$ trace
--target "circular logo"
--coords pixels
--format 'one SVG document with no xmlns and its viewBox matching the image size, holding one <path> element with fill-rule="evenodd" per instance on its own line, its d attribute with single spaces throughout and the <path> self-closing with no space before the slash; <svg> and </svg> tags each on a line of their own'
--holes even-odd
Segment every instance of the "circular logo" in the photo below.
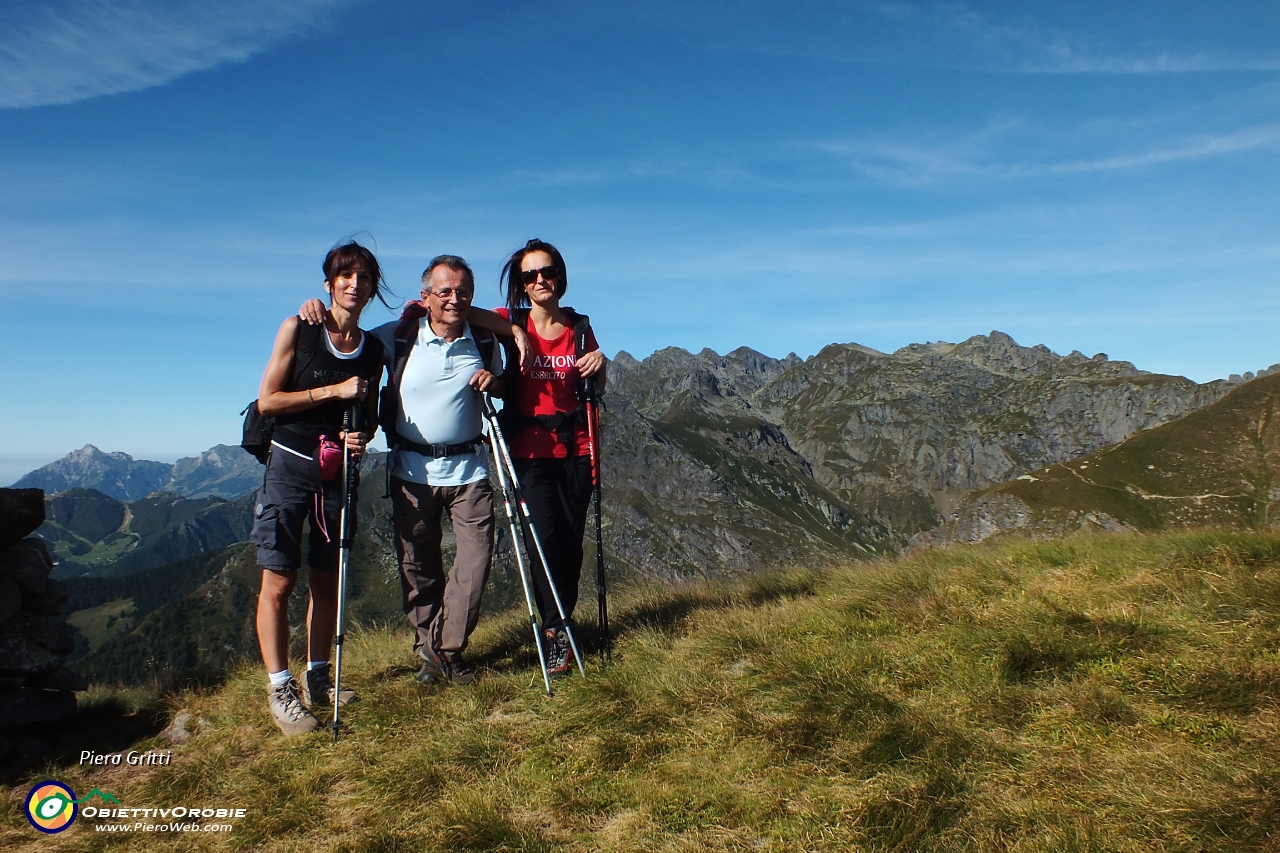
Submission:
<svg viewBox="0 0 1280 853">
<path fill-rule="evenodd" d="M 26 800 L 25 811 L 29 822 L 36 828 L 45 833 L 56 833 L 65 829 L 73 823 L 78 813 L 75 795 L 69 787 L 57 781 L 50 780 L 41 783 L 32 788 Z"/>
</svg>

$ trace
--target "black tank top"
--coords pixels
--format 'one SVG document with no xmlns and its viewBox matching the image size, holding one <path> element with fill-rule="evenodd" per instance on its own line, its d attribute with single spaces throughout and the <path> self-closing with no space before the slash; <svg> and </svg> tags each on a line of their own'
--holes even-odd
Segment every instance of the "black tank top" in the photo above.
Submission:
<svg viewBox="0 0 1280 853">
<path fill-rule="evenodd" d="M 355 358 L 338 358 L 329 348 L 325 327 L 302 323 L 294 355 L 310 351 L 310 356 L 304 364 L 295 364 L 292 374 L 294 385 L 290 390 L 301 391 L 341 383 L 354 375 L 372 382 L 378 375 L 384 360 L 381 343 L 367 332 L 362 331 L 361 350 Z M 277 427 L 284 427 L 289 436 L 280 436 L 281 442 L 293 447 L 299 439 L 305 442 L 305 447 L 294 447 L 300 451 L 310 453 L 318 443 L 321 433 L 336 439 L 341 429 L 344 414 L 352 402 L 341 400 L 328 400 L 309 410 L 276 416 Z M 377 388 L 370 387 L 369 394 L 376 394 Z"/>
</svg>

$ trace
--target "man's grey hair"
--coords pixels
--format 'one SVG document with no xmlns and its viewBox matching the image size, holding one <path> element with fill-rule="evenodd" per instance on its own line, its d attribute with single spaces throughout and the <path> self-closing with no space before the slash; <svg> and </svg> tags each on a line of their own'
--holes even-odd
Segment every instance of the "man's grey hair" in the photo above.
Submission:
<svg viewBox="0 0 1280 853">
<path fill-rule="evenodd" d="M 474 275 L 471 269 L 464 259 L 458 256 L 445 254 L 437 256 L 431 260 L 428 266 L 422 275 L 422 286 L 429 288 L 431 273 L 437 267 L 443 265 L 454 271 L 462 273 L 464 285 L 473 292 L 475 288 Z"/>
</svg>

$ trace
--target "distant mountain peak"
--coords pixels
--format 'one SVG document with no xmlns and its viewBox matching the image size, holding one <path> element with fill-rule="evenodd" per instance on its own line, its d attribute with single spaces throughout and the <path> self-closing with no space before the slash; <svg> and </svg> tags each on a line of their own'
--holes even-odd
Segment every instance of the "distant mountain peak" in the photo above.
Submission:
<svg viewBox="0 0 1280 853">
<path fill-rule="evenodd" d="M 1023 346 L 1006 333 L 994 330 L 987 335 L 975 335 L 957 344 L 942 341 L 908 345 L 896 351 L 893 356 L 918 359 L 956 359 L 999 375 L 1021 377 L 1110 379 L 1130 377 L 1150 374 L 1125 361 L 1111 361 L 1104 352 L 1091 357 L 1074 350 L 1066 356 L 1060 356 L 1041 343 L 1030 347 Z"/>
<path fill-rule="evenodd" d="M 172 464 L 146 460 L 137 460 L 124 452 L 105 452 L 90 443 L 45 466 L 29 473 L 15 483 L 13 488 L 40 488 L 50 495 L 76 488 L 90 488 L 121 501 L 139 500 L 157 492 L 168 492 L 190 498 L 211 495 L 232 500 L 257 487 L 261 481 L 262 471 L 258 462 L 238 447 L 220 444 L 194 457 L 183 458 Z"/>
</svg>

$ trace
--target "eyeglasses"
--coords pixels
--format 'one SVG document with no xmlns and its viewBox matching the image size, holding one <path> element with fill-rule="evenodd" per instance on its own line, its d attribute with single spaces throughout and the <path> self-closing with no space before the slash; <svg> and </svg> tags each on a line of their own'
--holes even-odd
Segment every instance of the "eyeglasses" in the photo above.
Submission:
<svg viewBox="0 0 1280 853">
<path fill-rule="evenodd" d="M 545 281 L 554 281 L 558 279 L 558 270 L 553 266 L 545 266 L 537 269 L 521 271 L 520 276 L 522 283 L 527 285 L 536 282 L 540 274 Z"/>
<path fill-rule="evenodd" d="M 427 293 L 445 302 L 456 296 L 459 302 L 470 302 L 473 298 L 473 292 L 459 289 L 449 288 L 432 291 L 427 291 Z"/>
</svg>

